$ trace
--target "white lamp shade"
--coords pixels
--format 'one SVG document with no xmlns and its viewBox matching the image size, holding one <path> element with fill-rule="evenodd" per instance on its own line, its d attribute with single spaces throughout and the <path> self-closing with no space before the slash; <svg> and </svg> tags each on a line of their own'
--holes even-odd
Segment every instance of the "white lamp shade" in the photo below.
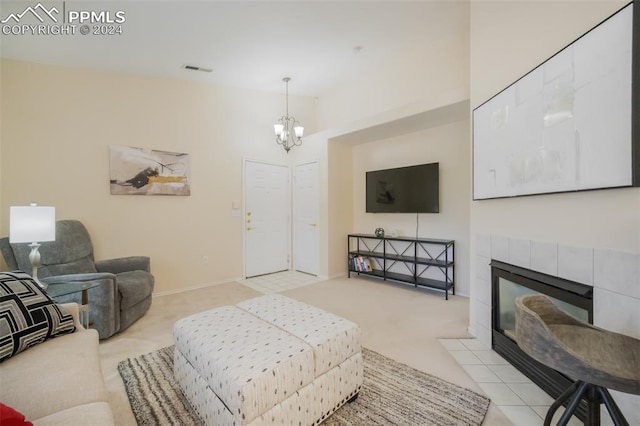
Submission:
<svg viewBox="0 0 640 426">
<path fill-rule="evenodd" d="M 277 136 L 279 136 L 283 134 L 284 132 L 284 125 L 282 124 L 274 124 L 274 131 Z"/>
<path fill-rule="evenodd" d="M 303 126 L 295 126 L 294 129 L 296 137 L 300 138 L 303 136 L 304 128 Z"/>
<path fill-rule="evenodd" d="M 10 227 L 9 238 L 11 243 L 27 243 L 53 241 L 55 240 L 55 207 L 45 206 L 10 206 Z"/>
</svg>

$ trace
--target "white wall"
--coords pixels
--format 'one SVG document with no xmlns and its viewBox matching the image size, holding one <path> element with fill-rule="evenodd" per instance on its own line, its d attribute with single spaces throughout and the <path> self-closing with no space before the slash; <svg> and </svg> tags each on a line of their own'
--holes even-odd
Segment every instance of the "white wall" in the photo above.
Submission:
<svg viewBox="0 0 640 426">
<path fill-rule="evenodd" d="M 490 343 L 491 313 L 490 269 L 488 263 L 491 258 L 507 261 L 594 286 L 594 324 L 640 338 L 640 188 L 618 189 L 477 201 L 471 203 L 471 293 L 470 332 L 486 342 Z M 626 3 L 617 1 L 583 2 L 568 1 L 548 2 L 506 2 L 472 1 L 471 9 L 471 106 L 476 107 L 561 49 Z M 640 424 L 640 398 L 617 394 L 616 398 L 631 424 Z"/>
</svg>

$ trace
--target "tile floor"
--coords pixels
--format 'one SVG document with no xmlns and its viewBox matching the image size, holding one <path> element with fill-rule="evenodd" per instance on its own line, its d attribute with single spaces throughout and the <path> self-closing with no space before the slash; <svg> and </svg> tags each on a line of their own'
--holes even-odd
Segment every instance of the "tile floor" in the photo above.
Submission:
<svg viewBox="0 0 640 426">
<path fill-rule="evenodd" d="M 293 289 L 315 283 L 323 280 L 316 276 L 296 271 L 284 271 L 281 272 L 253 277 L 238 281 L 242 284 L 264 294 L 271 294 Z"/>
<path fill-rule="evenodd" d="M 460 339 L 437 339 L 440 343 L 461 366 L 508 419 L 516 426 L 542 426 L 547 411 L 553 399 L 494 351 L 477 340 L 472 338 Z M 295 271 L 285 271 L 249 278 L 239 282 L 244 285 L 263 294 L 277 293 L 313 284 L 323 280 L 315 276 Z M 583 423 L 574 417 L 569 421 L 569 426 L 579 426 Z M 562 408 L 556 414 L 554 421 L 556 422 L 562 413 Z M 603 416 L 603 426 L 608 424 L 606 416 Z"/>
<path fill-rule="evenodd" d="M 553 400 L 552 398 L 498 354 L 475 339 L 437 339 L 441 343 L 485 393 L 511 421 L 516 426 L 541 426 L 547 411 Z M 569 422 L 569 426 L 579 426 L 583 423 L 574 416 Z M 562 414 L 563 407 L 556 414 L 554 421 Z M 603 425 L 608 424 L 603 415 Z"/>
</svg>

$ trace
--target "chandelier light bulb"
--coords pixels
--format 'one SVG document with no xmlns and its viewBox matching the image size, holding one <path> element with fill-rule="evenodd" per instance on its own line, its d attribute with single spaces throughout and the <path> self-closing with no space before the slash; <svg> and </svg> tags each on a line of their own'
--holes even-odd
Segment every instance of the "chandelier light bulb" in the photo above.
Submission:
<svg viewBox="0 0 640 426">
<path fill-rule="evenodd" d="M 280 146 L 281 144 L 287 153 L 288 153 L 292 147 L 301 145 L 304 128 L 295 118 L 289 115 L 288 106 L 288 84 L 291 79 L 288 76 L 282 79 L 286 85 L 286 106 L 285 115 L 280 118 L 276 124 L 274 124 L 274 132 L 276 137 L 276 141 Z"/>
</svg>

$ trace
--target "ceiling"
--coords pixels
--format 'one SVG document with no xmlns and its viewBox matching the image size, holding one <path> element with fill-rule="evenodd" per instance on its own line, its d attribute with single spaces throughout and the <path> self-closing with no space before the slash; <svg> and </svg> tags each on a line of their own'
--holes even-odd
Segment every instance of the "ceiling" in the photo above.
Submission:
<svg viewBox="0 0 640 426">
<path fill-rule="evenodd" d="M 122 35 L 81 35 L 77 26 L 73 35 L 1 35 L 0 53 L 2 57 L 42 63 L 84 67 L 121 72 L 205 81 L 262 91 L 284 91 L 283 77 L 291 76 L 290 94 L 318 96 L 331 88 L 375 71 L 389 61 L 405 60 L 422 51 L 429 45 L 468 31 L 468 4 L 465 0 L 417 1 L 293 1 L 285 2 L 263 1 L 147 1 L 141 0 L 119 1 L 42 1 L 44 7 L 66 10 L 58 15 L 68 17 L 70 11 L 107 11 L 113 15 L 122 10 L 126 19 L 121 25 Z M 1 1 L 0 19 L 6 19 L 10 13 L 21 13 L 29 5 L 36 7 L 38 0 Z M 210 73 L 183 70 L 185 64 L 213 69 Z M 25 15 L 20 23 L 38 24 L 34 17 Z"/>
</svg>

